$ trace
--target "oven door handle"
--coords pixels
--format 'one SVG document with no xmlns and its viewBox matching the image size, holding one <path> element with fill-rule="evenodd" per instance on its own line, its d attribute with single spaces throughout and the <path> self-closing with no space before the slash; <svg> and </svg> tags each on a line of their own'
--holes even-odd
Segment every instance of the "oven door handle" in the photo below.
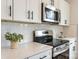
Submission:
<svg viewBox="0 0 79 59">
<path fill-rule="evenodd" d="M 43 59 L 47 57 L 48 56 L 43 56 L 43 57 L 39 59 Z"/>
</svg>

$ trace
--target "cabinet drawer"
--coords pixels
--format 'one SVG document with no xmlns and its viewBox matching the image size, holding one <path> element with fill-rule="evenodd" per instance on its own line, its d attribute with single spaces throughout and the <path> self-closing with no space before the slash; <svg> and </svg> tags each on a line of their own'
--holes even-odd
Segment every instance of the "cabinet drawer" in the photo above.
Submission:
<svg viewBox="0 0 79 59">
<path fill-rule="evenodd" d="M 29 59 L 52 59 L 52 50 L 48 50 L 43 52 L 42 52 L 38 54 L 28 58 Z"/>
</svg>

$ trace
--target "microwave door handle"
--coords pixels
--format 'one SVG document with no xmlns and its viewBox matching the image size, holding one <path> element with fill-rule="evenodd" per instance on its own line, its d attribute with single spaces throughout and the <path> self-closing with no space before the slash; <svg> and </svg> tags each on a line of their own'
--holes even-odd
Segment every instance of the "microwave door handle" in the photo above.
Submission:
<svg viewBox="0 0 79 59">
<path fill-rule="evenodd" d="M 61 19 L 61 13 L 59 13 L 59 23 Z"/>
<path fill-rule="evenodd" d="M 45 11 L 44 7 L 44 3 L 41 3 L 41 19 L 43 22 L 44 16 L 44 9 Z"/>
</svg>

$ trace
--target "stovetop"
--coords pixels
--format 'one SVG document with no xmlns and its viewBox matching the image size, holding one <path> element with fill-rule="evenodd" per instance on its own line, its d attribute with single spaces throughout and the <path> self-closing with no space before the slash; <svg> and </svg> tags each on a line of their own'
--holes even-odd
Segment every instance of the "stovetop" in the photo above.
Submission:
<svg viewBox="0 0 79 59">
<path fill-rule="evenodd" d="M 64 44 L 70 41 L 67 40 L 55 39 L 51 36 L 49 35 L 46 36 L 36 37 L 34 38 L 34 42 L 36 42 L 44 44 L 50 45 L 54 47 Z"/>
<path fill-rule="evenodd" d="M 70 41 L 66 40 L 65 40 L 53 39 L 53 41 L 51 42 L 45 43 L 48 45 L 52 45 L 50 46 L 57 47 L 58 46 L 66 43 Z"/>
</svg>

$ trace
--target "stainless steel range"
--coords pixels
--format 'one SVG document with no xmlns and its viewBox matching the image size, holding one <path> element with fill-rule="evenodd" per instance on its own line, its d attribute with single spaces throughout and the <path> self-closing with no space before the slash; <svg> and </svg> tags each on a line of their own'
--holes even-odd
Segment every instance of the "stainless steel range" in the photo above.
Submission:
<svg viewBox="0 0 79 59">
<path fill-rule="evenodd" d="M 69 48 L 69 41 L 65 40 L 53 39 L 53 42 L 49 42 L 44 44 L 50 45 L 54 47 L 53 52 L 53 57 L 55 57 L 60 54 L 68 50 Z"/>
<path fill-rule="evenodd" d="M 34 42 L 36 42 L 48 45 L 55 47 L 51 50 L 53 50 L 52 53 L 52 57 L 55 58 L 59 55 L 63 53 L 69 49 L 69 41 L 67 40 L 65 40 L 53 39 L 53 34 L 51 30 L 36 30 L 38 31 L 34 31 Z"/>
</svg>

